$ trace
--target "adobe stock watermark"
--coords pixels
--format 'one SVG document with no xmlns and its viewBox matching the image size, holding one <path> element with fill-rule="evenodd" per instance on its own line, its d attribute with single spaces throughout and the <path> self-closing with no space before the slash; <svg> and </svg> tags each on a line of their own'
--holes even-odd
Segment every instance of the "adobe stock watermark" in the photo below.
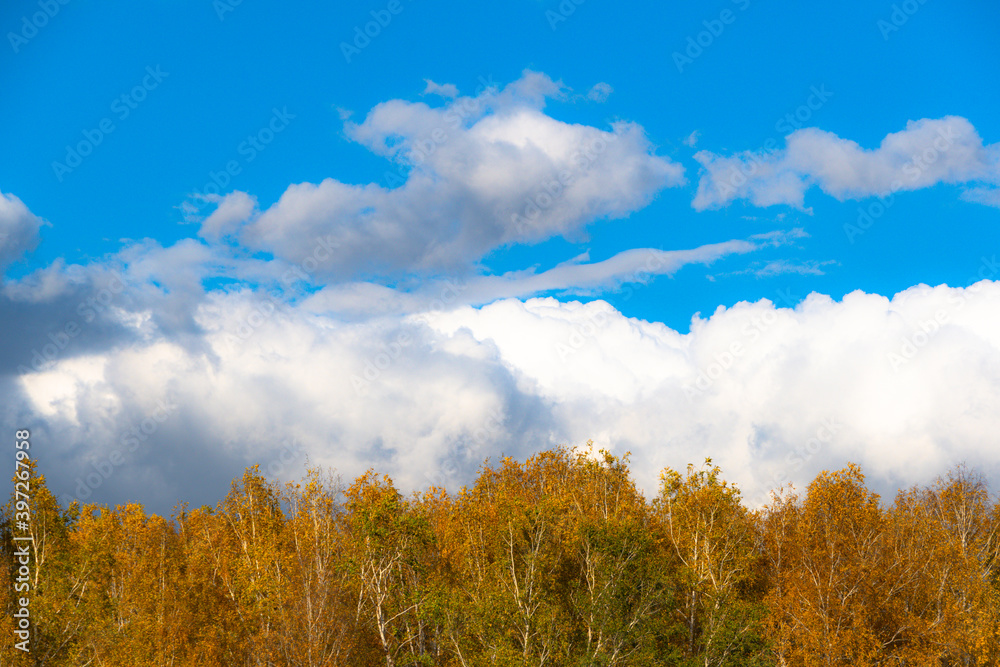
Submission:
<svg viewBox="0 0 1000 667">
<path fill-rule="evenodd" d="M 82 130 L 83 138 L 73 145 L 66 145 L 66 154 L 62 162 L 57 160 L 50 163 L 54 174 L 60 184 L 69 173 L 71 173 L 82 164 L 83 160 L 94 152 L 97 146 L 101 145 L 106 138 L 118 128 L 113 117 L 105 117 L 99 121 L 95 128 Z M 116 97 L 110 104 L 110 110 L 120 122 L 126 120 L 139 105 L 146 100 L 149 93 L 156 89 L 170 73 L 162 71 L 160 65 L 145 67 L 146 74 L 139 83 L 130 90 Z"/>
<path fill-rule="evenodd" d="M 555 343 L 555 351 L 564 363 L 571 355 L 575 355 L 580 350 L 603 329 L 607 326 L 610 321 L 609 315 L 611 311 L 602 309 L 594 313 L 588 313 L 587 320 L 581 323 L 574 323 L 571 327 L 571 332 L 566 341 Z"/>
<path fill-rule="evenodd" d="M 818 87 L 814 85 L 810 87 L 809 92 L 804 103 L 787 113 L 775 123 L 775 130 L 786 136 L 796 130 L 803 128 L 807 122 L 811 120 L 815 112 L 819 111 L 834 94 L 826 88 L 826 84 L 820 84 Z M 767 141 L 764 148 L 767 149 Z"/>
<path fill-rule="evenodd" d="M 430 301 L 427 307 L 421 312 L 414 316 L 413 321 L 426 324 L 430 323 L 432 316 L 457 305 L 459 298 L 468 288 L 468 282 L 457 278 L 445 280 L 438 297 Z"/>
<path fill-rule="evenodd" d="M 891 35 L 895 32 L 899 31 L 909 20 L 929 0 L 904 0 L 903 2 L 892 5 L 892 11 L 887 19 L 880 19 L 875 23 L 884 41 L 888 41 Z"/>
<path fill-rule="evenodd" d="M 353 58 L 358 55 L 372 43 L 392 22 L 395 17 L 402 13 L 405 8 L 402 0 L 389 0 L 385 8 L 368 12 L 373 19 L 361 25 L 355 25 L 353 32 L 353 36 L 350 42 L 344 41 L 340 42 L 339 47 L 345 59 L 346 63 L 350 64 Z"/>
<path fill-rule="evenodd" d="M 406 349 L 412 344 L 413 340 L 409 333 L 402 331 L 389 343 L 381 343 L 381 350 L 365 360 L 361 374 L 352 374 L 351 383 L 357 396 L 366 396 L 373 382 L 377 381 L 403 354 Z M 425 310 L 412 318 L 413 322 L 429 325 L 432 316 L 457 303 L 460 296 L 467 288 L 467 282 L 446 280 L 439 297 L 430 302 Z"/>
<path fill-rule="evenodd" d="M 752 317 L 740 330 L 741 338 L 733 341 L 724 349 L 714 355 L 712 360 L 704 369 L 700 370 L 694 382 L 684 385 L 684 393 L 690 402 L 701 396 L 717 381 L 729 372 L 738 358 L 744 354 L 748 345 L 757 341 L 763 333 L 775 323 L 778 319 L 776 312 L 769 309 L 759 317 Z"/>
<path fill-rule="evenodd" d="M 679 73 L 683 73 L 685 69 L 705 53 L 725 31 L 727 26 L 734 24 L 739 14 L 728 7 L 720 11 L 718 17 L 702 21 L 704 29 L 686 38 L 686 48 L 682 51 L 673 51 L 672 58 Z M 742 12 L 749 8 L 752 0 L 730 0 Z"/>
<path fill-rule="evenodd" d="M 980 267 L 975 276 L 971 277 L 969 281 L 971 284 L 956 295 L 948 295 L 949 308 L 936 310 L 932 317 L 921 320 L 908 336 L 904 336 L 896 352 L 887 352 L 887 360 L 893 371 L 898 373 L 901 367 L 911 362 L 951 320 L 952 314 L 962 309 L 972 299 L 979 294 L 980 290 L 976 283 L 971 281 L 993 279 L 1000 271 L 1000 264 L 994 254 L 991 258 L 982 257 Z"/>
<path fill-rule="evenodd" d="M 902 179 L 894 179 L 890 184 L 889 192 L 876 196 L 875 200 L 866 206 L 858 206 L 857 211 L 858 215 L 855 223 L 844 223 L 843 229 L 850 244 L 854 244 L 857 237 L 867 232 L 888 210 L 895 202 L 895 194 L 907 184 Z M 924 172 L 933 165 L 953 147 L 958 135 L 954 128 L 949 125 L 944 130 L 938 129 L 937 136 L 929 147 L 911 157 L 901 168 L 909 183 L 915 184 Z"/>
<path fill-rule="evenodd" d="M 236 328 L 235 333 L 226 333 L 225 340 L 231 350 L 247 341 L 254 333 L 272 319 L 277 312 L 285 309 L 286 292 L 278 288 L 273 288 L 267 292 L 266 298 L 260 299 L 242 319 Z M 323 264 L 331 259 L 335 250 L 339 249 L 342 245 L 330 234 L 314 238 L 312 252 L 300 262 L 293 265 L 283 273 L 280 279 L 284 289 L 295 294 L 299 281 L 311 281 L 311 275 Z"/>
<path fill-rule="evenodd" d="M 266 465 L 262 465 L 260 469 L 273 479 L 279 479 L 279 476 L 288 471 L 290 465 L 301 457 L 301 446 L 296 442 L 289 439 L 282 440 L 282 447 L 278 452 L 276 456 L 269 461 Z"/>
<path fill-rule="evenodd" d="M 247 341 L 254 333 L 272 319 L 276 312 L 284 309 L 285 305 L 282 300 L 285 294 L 279 289 L 272 289 L 267 294 L 266 298 L 258 299 L 236 326 L 234 333 L 226 332 L 224 339 L 230 350 L 237 348 Z"/>
<path fill-rule="evenodd" d="M 684 386 L 684 392 L 689 401 L 701 396 L 713 385 L 731 370 L 739 358 L 771 328 L 779 320 L 777 310 L 768 308 L 762 315 L 750 317 L 741 328 L 739 338 L 732 341 L 721 351 L 716 353 L 709 364 L 699 371 L 694 381 Z M 794 308 L 798 299 L 788 291 L 780 289 L 775 291 L 779 299 L 789 307 Z"/>
<path fill-rule="evenodd" d="M 31 566 L 33 549 L 35 532 L 32 523 L 30 464 L 31 435 L 29 429 L 16 429 L 14 435 L 15 455 L 14 495 L 9 506 L 13 514 L 7 527 L 12 562 L 7 565 L 10 569 L 12 586 L 13 592 L 21 594 L 14 597 L 10 601 L 16 610 L 11 614 L 15 629 L 12 633 L 21 641 L 13 643 L 14 648 L 30 654 L 31 636 L 31 611 L 32 583 L 37 580 L 37 557 L 35 565 L 35 578 L 32 577 Z"/>
<path fill-rule="evenodd" d="M 652 252 L 648 254 L 645 262 L 634 271 L 622 279 L 619 288 L 623 294 L 622 301 L 628 301 L 636 292 L 632 285 L 640 285 L 645 286 L 655 276 L 660 275 L 660 270 L 664 265 L 662 253 L 662 247 L 656 253 Z"/>
<path fill-rule="evenodd" d="M 283 106 L 280 110 L 276 107 L 272 108 L 271 117 L 255 132 L 246 136 L 235 148 L 236 157 L 229 159 L 219 171 L 210 170 L 205 184 L 190 195 L 190 200 L 184 203 L 182 209 L 185 215 L 189 216 L 203 209 L 211 200 L 208 195 L 217 196 L 224 192 L 234 178 L 242 173 L 244 168 L 251 163 L 275 140 L 276 136 L 285 130 L 296 116 L 288 111 L 287 106 Z"/>
<path fill-rule="evenodd" d="M 411 336 L 404 331 L 399 333 L 390 343 L 381 345 L 382 350 L 374 355 L 366 359 L 363 365 L 362 375 L 352 374 L 351 382 L 357 397 L 366 395 L 370 385 L 381 377 L 382 372 L 386 370 L 401 356 L 403 352 L 412 342 Z"/>
<path fill-rule="evenodd" d="M 904 337 L 897 353 L 890 352 L 886 355 L 892 371 L 897 372 L 901 366 L 910 362 L 929 342 L 950 320 L 950 315 L 946 309 L 940 309 L 935 312 L 933 317 L 921 321 L 916 329 L 911 335 Z"/>
<path fill-rule="evenodd" d="M 40 10 L 28 15 L 22 16 L 18 32 L 9 31 L 6 36 L 15 54 L 19 53 L 22 48 L 38 35 L 39 31 L 49 24 L 50 20 L 60 13 L 62 7 L 69 4 L 70 0 L 40 0 L 36 3 Z"/>
<path fill-rule="evenodd" d="M 555 10 L 550 9 L 545 11 L 545 17 L 552 31 L 555 31 L 561 23 L 565 22 L 570 16 L 574 14 L 578 7 L 583 4 L 587 0 L 561 0 Z"/>
<path fill-rule="evenodd" d="M 587 320 L 582 323 L 574 323 L 571 327 L 571 332 L 567 339 L 556 343 L 555 350 L 561 361 L 565 361 L 585 347 L 602 330 L 611 322 L 611 315 L 616 314 L 616 309 L 611 307 L 592 313 L 588 313 Z M 636 284 L 645 285 L 653 276 L 658 275 L 664 264 L 662 251 L 654 251 L 650 250 L 646 255 L 645 261 L 633 271 L 622 278 L 621 284 L 624 288 L 623 301 L 628 301 L 635 292 L 631 285 Z"/>
<path fill-rule="evenodd" d="M 212 6 L 215 11 L 220 22 L 225 20 L 226 15 L 234 11 L 236 7 L 242 4 L 243 0 L 213 0 Z"/>
<path fill-rule="evenodd" d="M 161 399 L 151 413 L 138 424 L 134 425 L 119 437 L 119 446 L 103 458 L 90 461 L 94 470 L 76 478 L 77 486 L 72 501 L 82 501 L 87 499 L 113 475 L 116 469 L 125 464 L 127 453 L 133 453 L 154 434 L 158 431 L 161 425 L 178 409 L 178 405 L 167 399 Z"/>
</svg>

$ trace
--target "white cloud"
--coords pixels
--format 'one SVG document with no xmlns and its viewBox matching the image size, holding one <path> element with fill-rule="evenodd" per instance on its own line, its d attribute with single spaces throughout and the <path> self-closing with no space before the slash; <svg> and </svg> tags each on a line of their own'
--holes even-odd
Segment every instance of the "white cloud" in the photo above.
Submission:
<svg viewBox="0 0 1000 667">
<path fill-rule="evenodd" d="M 836 260 L 817 261 L 819 260 L 808 260 L 801 262 L 797 262 L 789 260 L 775 260 L 766 263 L 763 267 L 758 268 L 754 268 L 752 272 L 759 277 L 766 277 L 785 274 L 814 275 L 824 275 L 823 266 L 832 264 L 836 264 Z"/>
<path fill-rule="evenodd" d="M 403 291 L 367 282 L 352 282 L 327 286 L 309 298 L 304 304 L 315 312 L 335 313 L 341 316 L 363 316 L 413 313 L 436 305 L 439 309 L 461 305 L 481 305 L 505 298 L 528 297 L 547 292 L 555 292 L 560 294 L 589 295 L 616 289 L 627 283 L 645 284 L 657 276 L 672 275 L 685 266 L 692 264 L 708 264 L 731 255 L 753 252 L 767 246 L 784 245 L 801 232 L 797 230 L 705 245 L 689 250 L 663 250 L 651 248 L 628 249 L 600 262 L 589 262 L 589 252 L 541 272 L 530 269 L 510 272 L 505 274 L 425 281 L 418 290 Z"/>
<path fill-rule="evenodd" d="M 60 359 L 44 372 L 23 375 L 19 391 L 5 396 L 4 421 L 52 432 L 50 480 L 69 494 L 80 472 L 118 447 L 129 430 L 149 420 L 160 401 L 177 406 L 105 485 L 105 492 L 162 503 L 207 493 L 178 461 L 204 460 L 216 486 L 249 462 L 274 460 L 285 441 L 293 441 L 313 462 L 337 467 L 348 478 L 373 466 L 394 476 L 406 488 L 424 487 L 433 480 L 455 486 L 470 479 L 485 456 L 520 455 L 559 443 L 580 444 L 591 438 L 617 452 L 633 451 L 633 468 L 644 489 L 654 491 L 657 471 L 712 456 L 754 501 L 787 477 L 802 486 L 822 469 L 860 462 L 879 491 L 924 481 L 962 459 L 994 476 L 1000 473 L 1000 453 L 994 446 L 1000 403 L 1000 282 L 983 281 L 969 288 L 916 286 L 891 298 L 856 292 L 838 302 L 814 293 L 792 311 L 766 302 L 740 303 L 695 320 L 684 335 L 662 324 L 625 317 L 605 302 L 506 299 L 483 306 L 374 318 L 353 322 L 250 292 L 212 292 L 194 307 L 194 329 L 171 328 L 142 315 L 152 297 L 125 293 L 118 300 L 120 326 L 133 329 L 112 346 Z"/>
<path fill-rule="evenodd" d="M 204 201 L 216 204 L 214 211 L 201 223 L 199 235 L 214 240 L 230 234 L 237 230 L 242 222 L 250 218 L 257 207 L 256 199 L 242 192 L 237 191 L 225 196 L 209 194 L 198 196 Z"/>
<path fill-rule="evenodd" d="M 484 303 L 511 296 L 520 297 L 552 291 L 580 294 L 590 294 L 616 288 L 626 282 L 645 283 L 654 276 L 672 274 L 684 266 L 693 263 L 708 264 L 720 258 L 736 253 L 748 253 L 760 247 L 752 242 L 735 240 L 682 251 L 667 251 L 650 248 L 641 248 L 626 250 L 600 262 L 570 261 L 543 272 L 520 271 L 500 276 L 479 277 L 474 282 L 470 296 L 476 303 Z"/>
<path fill-rule="evenodd" d="M 541 272 L 531 269 L 513 271 L 500 275 L 479 275 L 472 277 L 425 280 L 417 289 L 394 289 L 371 282 L 349 282 L 326 286 L 304 301 L 303 305 L 312 312 L 334 314 L 339 317 L 362 318 L 380 315 L 404 315 L 431 309 L 451 309 L 461 305 L 481 305 L 505 298 L 524 298 L 546 293 L 559 295 L 594 295 L 620 288 L 628 284 L 646 284 L 658 276 L 671 276 L 685 266 L 696 264 L 709 265 L 718 260 L 732 255 L 750 253 L 764 248 L 787 245 L 808 235 L 800 228 L 755 235 L 745 240 L 732 240 L 684 250 L 665 250 L 650 248 L 635 248 L 620 252 L 605 260 L 592 263 L 588 252 Z M 772 275 L 779 272 L 822 273 L 817 267 L 830 262 L 783 266 L 783 261 L 779 260 L 768 264 L 760 275 Z M 748 270 L 724 275 L 752 272 Z"/>
<path fill-rule="evenodd" d="M 609 131 L 557 121 L 542 111 L 546 97 L 562 96 L 562 85 L 541 74 L 529 72 L 502 90 L 489 88 L 475 97 L 459 97 L 439 109 L 397 99 L 373 108 L 362 123 L 345 126 L 349 137 L 408 171 L 403 185 L 392 189 L 375 183 L 353 185 L 329 178 L 318 184 L 291 185 L 276 203 L 261 212 L 249 215 L 236 234 L 242 244 L 297 263 L 312 255 L 319 244 L 326 242 L 324 262 L 314 271 L 318 277 L 335 279 L 414 272 L 429 272 L 468 267 L 486 253 L 504 244 L 537 242 L 555 236 L 578 236 L 589 223 L 600 218 L 621 218 L 646 205 L 660 189 L 683 183 L 683 167 L 657 155 L 638 125 L 620 122 Z M 219 218 L 210 215 L 202 232 L 206 236 L 232 229 L 238 217 L 247 211 L 248 196 L 235 192 L 221 201 Z"/>
<path fill-rule="evenodd" d="M 448 83 L 444 84 L 438 84 L 430 79 L 425 79 L 426 85 L 423 95 L 433 94 L 448 98 L 456 98 L 459 94 L 458 87 L 453 84 Z"/>
<path fill-rule="evenodd" d="M 992 445 L 1000 411 L 1000 283 L 984 281 L 966 289 L 918 286 L 890 298 L 855 292 L 838 303 L 815 293 L 795 310 L 775 308 L 770 302 L 742 303 L 693 322 L 691 333 L 683 336 L 663 325 L 624 318 L 602 302 L 564 305 L 552 299 L 500 302 L 486 307 L 442 313 L 433 320 L 442 333 L 471 332 L 476 339 L 496 345 L 500 357 L 521 379 L 521 383 L 551 404 L 565 440 L 574 444 L 598 435 L 617 451 L 632 450 L 643 486 L 651 491 L 657 470 L 666 465 L 677 467 L 711 456 L 755 498 L 788 477 L 801 487 L 821 470 L 858 461 L 881 491 L 926 480 L 962 460 L 1000 474 L 1000 453 Z"/>
<path fill-rule="evenodd" d="M 783 259 L 764 262 L 753 262 L 747 268 L 713 275 L 708 279 L 713 280 L 719 278 L 746 275 L 753 275 L 757 277 L 769 277 L 786 274 L 811 275 L 825 275 L 824 266 L 839 264 L 836 260 L 807 260 L 799 261 Z"/>
<path fill-rule="evenodd" d="M 949 116 L 941 119 L 926 119 L 908 122 L 905 130 L 887 135 L 877 149 L 867 150 L 854 142 L 815 128 L 797 130 L 786 137 L 786 148 L 769 153 L 741 152 L 727 157 L 703 150 L 694 155 L 704 169 L 692 206 L 698 210 L 719 207 L 742 198 L 759 207 L 785 204 L 804 209 L 804 194 L 813 186 L 842 201 L 930 187 L 939 183 L 957 184 L 1000 183 L 1000 144 L 985 145 L 970 122 L 962 117 Z M 970 198 L 979 201 L 974 193 Z"/>
<path fill-rule="evenodd" d="M 1000 187 L 977 187 L 969 189 L 962 193 L 962 198 L 968 201 L 982 204 L 993 207 L 1000 208 Z"/>
<path fill-rule="evenodd" d="M 2 272 L 8 265 L 22 257 L 36 247 L 39 241 L 39 230 L 42 225 L 46 224 L 44 220 L 34 215 L 18 197 L 0 192 L 0 280 L 2 280 Z"/>
<path fill-rule="evenodd" d="M 606 102 L 613 91 L 613 87 L 604 82 L 599 82 L 590 89 L 587 94 L 587 98 L 593 101 L 600 103 Z"/>
</svg>

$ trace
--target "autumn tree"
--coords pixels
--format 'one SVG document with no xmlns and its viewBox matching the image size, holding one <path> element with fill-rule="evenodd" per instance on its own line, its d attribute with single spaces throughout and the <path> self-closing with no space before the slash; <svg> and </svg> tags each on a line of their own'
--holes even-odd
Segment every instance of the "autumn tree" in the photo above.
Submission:
<svg viewBox="0 0 1000 667">
<path fill-rule="evenodd" d="M 235 555 L 228 518 L 216 508 L 205 506 L 191 510 L 185 505 L 181 505 L 175 515 L 179 545 L 179 557 L 182 567 L 177 580 L 178 596 L 187 603 L 183 608 L 180 623 L 184 630 L 187 655 L 180 664 L 193 667 L 197 665 L 236 665 L 247 664 L 250 641 L 246 635 L 253 628 L 246 623 L 247 613 L 239 607 L 240 601 L 233 591 L 233 559 Z"/>
<path fill-rule="evenodd" d="M 356 617 L 362 628 L 369 628 L 376 636 L 386 667 L 428 664 L 432 650 L 424 606 L 427 567 L 424 553 L 434 537 L 425 518 L 414 512 L 411 506 L 396 489 L 388 476 L 379 477 L 370 470 L 355 482 L 346 492 L 346 515 L 349 548 L 345 555 L 356 591 Z"/>
<path fill-rule="evenodd" d="M 1000 659 L 1000 597 L 994 584 L 998 573 L 998 529 L 985 480 L 960 466 L 927 487 L 900 492 L 891 511 L 881 591 L 885 607 L 889 612 L 886 646 L 902 659 L 961 665 L 995 665 Z"/>
<path fill-rule="evenodd" d="M 992 500 L 983 477 L 960 466 L 929 485 L 900 492 L 885 509 L 857 466 L 819 474 L 800 497 L 790 489 L 776 494 L 764 509 L 752 512 L 709 458 L 703 467 L 663 471 L 658 496 L 647 502 L 631 477 L 627 460 L 589 446 L 575 451 L 562 447 L 538 453 L 522 463 L 509 458 L 484 465 L 473 484 L 453 494 L 436 487 L 404 497 L 389 477 L 369 471 L 344 490 L 334 476 L 312 468 L 301 482 L 279 487 L 250 467 L 216 507 L 179 507 L 170 520 L 146 512 L 141 505 L 61 507 L 32 462 L 28 467 L 30 530 L 18 527 L 14 502 L 0 512 L 0 608 L 0 632 L 13 637 L 14 531 L 31 533 L 32 654 L 25 655 L 0 642 L 0 665 L 172 667 L 418 667 L 709 667 L 896 666 L 979 667 L 1000 664 L 1000 504 Z"/>
<path fill-rule="evenodd" d="M 654 508 L 675 575 L 678 594 L 676 613 L 684 632 L 684 654 L 691 664 L 712 665 L 759 663 L 764 648 L 762 621 L 764 610 L 759 597 L 754 595 L 763 565 L 754 517 L 742 504 L 739 488 L 721 478 L 721 469 L 707 459 L 700 470 L 689 464 L 686 475 L 669 468 L 662 473 L 660 494 L 654 502 Z"/>
<path fill-rule="evenodd" d="M 469 645 L 477 664 L 509 665 L 531 663 L 540 665 L 557 664 L 567 654 L 572 628 L 568 613 L 559 597 L 559 592 L 573 575 L 564 546 L 569 529 L 569 497 L 556 492 L 571 480 L 564 451 L 538 453 L 524 465 L 505 457 L 497 468 L 484 467 L 472 488 L 462 490 L 455 504 L 461 526 L 463 562 L 458 565 L 463 580 Z"/>
<path fill-rule="evenodd" d="M 15 477 L 15 482 L 26 483 L 30 499 L 27 504 L 30 518 L 27 532 L 19 533 L 30 537 L 30 605 L 32 617 L 32 658 L 38 665 L 76 660 L 85 650 L 84 641 L 88 619 L 94 612 L 94 591 L 88 589 L 100 552 L 90 552 L 74 547 L 74 530 L 81 510 L 76 503 L 64 509 L 47 486 L 44 475 L 39 474 L 36 461 L 29 459 L 27 480 Z M 15 502 L 13 497 L 4 510 L 5 567 L 13 567 L 13 537 Z"/>
<path fill-rule="evenodd" d="M 275 618 L 280 608 L 281 590 L 287 575 L 289 556 L 282 548 L 285 519 L 280 502 L 278 488 L 261 476 L 258 465 L 246 470 L 241 480 L 234 481 L 230 492 L 221 504 L 217 522 L 206 535 L 205 546 L 212 561 L 213 575 L 239 622 L 240 636 L 244 643 L 239 665 L 267 665 L 271 659 L 274 646 Z"/>
<path fill-rule="evenodd" d="M 577 450 L 568 460 L 572 473 L 566 486 L 558 491 L 569 497 L 571 528 L 566 534 L 566 548 L 574 570 L 567 597 L 581 636 L 570 654 L 577 660 L 600 665 L 659 665 L 668 629 L 667 613 L 673 602 L 653 532 L 649 508 L 630 477 L 627 453 L 622 460 L 604 450 L 594 451 L 592 442 L 587 447 Z"/>
<path fill-rule="evenodd" d="M 357 634 L 356 620 L 352 607 L 346 562 L 349 548 L 339 481 L 317 469 L 310 469 L 303 483 L 288 483 L 282 495 L 288 511 L 283 548 L 289 554 L 288 569 L 281 597 L 281 608 L 277 618 L 276 642 L 283 660 L 289 667 L 315 667 L 351 664 L 352 642 Z"/>
<path fill-rule="evenodd" d="M 879 634 L 883 610 L 878 589 L 885 519 L 878 495 L 866 488 L 861 470 L 852 463 L 846 468 L 833 473 L 823 472 L 809 485 L 803 503 L 777 501 L 770 509 L 772 516 L 764 522 L 770 529 L 781 528 L 767 535 L 767 548 L 776 582 L 768 598 L 770 613 L 767 622 L 774 640 L 779 664 L 798 665 L 877 665 L 884 645 Z"/>
<path fill-rule="evenodd" d="M 458 599 L 452 598 L 449 632 L 459 664 L 523 665 L 658 665 L 664 649 L 663 613 L 670 597 L 650 529 L 648 507 L 629 476 L 627 461 L 590 447 L 575 452 L 561 447 L 532 457 L 523 465 L 507 457 L 495 467 L 484 466 L 474 486 L 462 490 L 452 506 L 445 551 L 449 570 L 457 580 Z"/>
<path fill-rule="evenodd" d="M 100 565 L 91 572 L 90 585 L 94 591 L 100 591 L 101 614 L 91 613 L 86 633 L 86 645 L 95 662 L 108 665 L 156 665 L 181 663 L 188 654 L 190 625 L 185 610 L 188 600 L 182 596 L 178 580 L 183 567 L 178 537 L 173 524 L 159 516 L 146 514 L 141 505 L 130 504 L 110 510 L 91 506 L 86 508 L 74 536 L 80 551 L 100 560 Z"/>
</svg>

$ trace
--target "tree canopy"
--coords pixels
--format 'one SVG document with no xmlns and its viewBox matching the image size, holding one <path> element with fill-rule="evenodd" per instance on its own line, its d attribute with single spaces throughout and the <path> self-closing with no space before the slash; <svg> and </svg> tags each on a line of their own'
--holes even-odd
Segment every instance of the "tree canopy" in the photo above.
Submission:
<svg viewBox="0 0 1000 667">
<path fill-rule="evenodd" d="M 866 487 L 864 473 L 855 465 L 819 474 L 800 494 L 780 490 L 764 508 L 750 508 L 711 459 L 682 471 L 664 469 L 657 497 L 645 498 L 629 475 L 628 460 L 590 449 L 555 448 L 521 462 L 508 458 L 483 465 L 474 483 L 452 494 L 435 487 L 405 497 L 388 477 L 371 470 L 348 486 L 330 473 L 311 468 L 303 480 L 279 486 L 251 466 L 216 508 L 178 508 L 170 519 L 147 513 L 141 505 L 61 507 L 32 463 L 31 654 L 14 649 L 14 500 L 0 514 L 0 606 L 0 665 L 216 666 L 555 667 L 959 665 L 1000 665 L 1000 508 L 977 473 L 958 466 L 930 485 L 901 491 L 890 505 Z"/>
</svg>

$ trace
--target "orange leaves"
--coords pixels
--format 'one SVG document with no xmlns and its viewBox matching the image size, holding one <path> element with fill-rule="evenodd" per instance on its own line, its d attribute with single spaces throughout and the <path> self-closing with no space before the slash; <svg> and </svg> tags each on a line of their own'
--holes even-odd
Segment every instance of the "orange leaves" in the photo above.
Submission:
<svg viewBox="0 0 1000 667">
<path fill-rule="evenodd" d="M 800 495 L 780 494 L 763 510 L 751 511 L 710 458 L 700 467 L 663 471 L 658 497 L 647 502 L 630 476 L 627 459 L 591 448 L 544 451 L 522 462 L 508 458 L 482 469 L 474 484 L 451 495 L 438 487 L 405 498 L 388 477 L 369 471 L 344 490 L 335 477 L 312 469 L 302 481 L 280 488 L 249 468 L 217 508 L 180 509 L 172 522 L 146 513 L 141 506 L 61 508 L 40 477 L 34 478 L 38 586 L 32 602 L 41 659 L 54 666 L 84 664 L 135 666 L 439 666 L 642 667 L 736 665 L 797 667 L 846 665 L 1000 665 L 1000 510 L 981 478 L 960 467 L 930 485 L 901 492 L 890 507 L 868 489 L 857 465 L 819 475 Z M 10 504 L 0 521 L 0 548 L 10 554 Z M 0 645 L 3 665 L 12 660 Z"/>
<path fill-rule="evenodd" d="M 901 492 L 892 507 L 882 507 L 878 495 L 870 492 L 857 465 L 834 473 L 822 473 L 809 487 L 805 498 L 779 497 L 764 516 L 765 547 L 773 581 L 767 600 L 771 611 L 768 621 L 779 660 L 789 665 L 960 664 L 991 665 L 998 659 L 998 612 L 996 589 L 988 583 L 995 576 L 992 508 L 983 481 L 960 468 L 926 488 Z"/>
<path fill-rule="evenodd" d="M 312 468 L 303 483 L 288 483 L 281 497 L 288 508 L 282 550 L 289 555 L 287 572 L 282 589 L 280 609 L 274 614 L 276 653 L 289 664 L 311 667 L 346 663 L 354 651 L 353 639 L 357 634 L 354 612 L 354 600 L 345 563 L 350 543 L 340 499 L 341 486 L 338 479 Z"/>
<path fill-rule="evenodd" d="M 876 624 L 879 607 L 875 596 L 881 566 L 880 557 L 884 519 L 878 495 L 867 491 L 861 471 L 853 465 L 834 473 L 823 472 L 809 485 L 805 499 L 801 503 L 777 501 L 766 521 L 782 531 L 770 539 L 771 554 L 780 554 L 780 561 L 772 557 L 774 587 L 768 597 L 771 613 L 768 623 L 777 639 L 775 649 L 784 661 L 797 665 L 846 665 L 871 664 L 881 647 Z"/>
<path fill-rule="evenodd" d="M 894 565 L 899 573 L 898 593 L 893 608 L 908 629 L 907 644 L 925 654 L 952 661 L 994 664 L 1000 657 L 1000 648 L 996 641 L 1000 628 L 1000 608 L 995 583 L 997 574 L 996 506 L 992 507 L 983 479 L 960 467 L 927 487 L 900 493 L 890 513 L 893 524 Z"/>
</svg>

